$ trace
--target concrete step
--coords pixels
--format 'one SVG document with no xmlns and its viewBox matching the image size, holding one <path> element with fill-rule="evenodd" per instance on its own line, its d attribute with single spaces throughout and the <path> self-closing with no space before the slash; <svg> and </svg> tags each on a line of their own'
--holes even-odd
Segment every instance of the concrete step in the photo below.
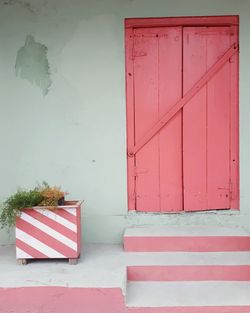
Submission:
<svg viewBox="0 0 250 313">
<path fill-rule="evenodd" d="M 144 308 L 154 308 L 154 313 L 161 312 L 179 312 L 183 313 L 200 312 L 232 312 L 236 313 L 241 312 L 250 312 L 250 282 L 128 282 L 127 289 L 126 303 L 127 307 L 137 308 L 135 312 L 146 312 Z"/>
<path fill-rule="evenodd" d="M 250 251 L 250 233 L 240 228 L 217 227 L 175 226 L 177 227 L 169 226 L 159 226 L 155 227 L 135 227 L 127 228 L 124 234 L 123 242 L 125 251 L 134 252 L 152 252 L 175 251 L 200 252 L 232 251 Z"/>
<path fill-rule="evenodd" d="M 250 252 L 160 252 L 156 253 L 152 252 L 136 252 L 130 253 L 126 252 L 127 276 L 128 280 L 133 281 L 217 281 L 250 281 Z"/>
</svg>

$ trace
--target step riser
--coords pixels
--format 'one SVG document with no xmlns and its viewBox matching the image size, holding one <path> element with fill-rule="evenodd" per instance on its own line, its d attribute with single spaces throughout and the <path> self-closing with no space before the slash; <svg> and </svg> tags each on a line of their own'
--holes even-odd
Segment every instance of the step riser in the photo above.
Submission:
<svg viewBox="0 0 250 313">
<path fill-rule="evenodd" d="M 239 236 L 235 237 L 227 236 L 223 237 L 221 236 L 217 237 L 213 236 L 201 237 L 148 237 L 140 237 L 124 236 L 124 250 L 128 252 L 192 252 L 219 252 L 242 251 L 250 251 L 250 236 Z"/>
<path fill-rule="evenodd" d="M 250 281 L 250 266 L 221 266 L 217 265 L 209 266 L 159 266 L 127 266 L 127 277 L 129 281 Z"/>
<path fill-rule="evenodd" d="M 128 308 L 128 312 L 131 313 L 183 313 L 249 313 L 250 311 L 250 306 L 239 306 L 227 307 L 209 306 L 207 307 L 149 307 L 151 308 L 134 307 Z"/>
</svg>

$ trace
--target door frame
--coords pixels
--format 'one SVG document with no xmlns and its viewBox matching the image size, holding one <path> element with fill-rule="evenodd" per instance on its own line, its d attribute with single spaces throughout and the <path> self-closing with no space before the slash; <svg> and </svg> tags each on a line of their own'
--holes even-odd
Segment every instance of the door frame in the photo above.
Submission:
<svg viewBox="0 0 250 313">
<path fill-rule="evenodd" d="M 125 18 L 125 55 L 126 79 L 126 93 L 127 137 L 127 192 L 128 210 L 136 210 L 135 177 L 136 175 L 135 158 L 130 155 L 128 150 L 131 145 L 134 146 L 134 133 L 135 127 L 134 122 L 134 84 L 133 79 L 134 75 L 133 68 L 133 41 L 132 41 L 134 29 L 139 28 L 168 27 L 166 26 L 234 26 L 239 27 L 239 15 L 226 15 L 224 16 L 198 16 L 176 17 L 143 18 Z M 237 86 L 234 90 L 235 94 L 234 98 L 237 103 L 234 107 L 236 108 L 232 113 L 233 119 L 231 118 L 234 124 L 234 130 L 231 134 L 231 141 L 235 147 L 235 154 L 231 157 L 233 162 L 237 161 L 237 165 L 233 173 L 235 183 L 231 187 L 231 193 L 233 196 L 232 204 L 230 209 L 235 210 L 239 210 L 239 61 L 237 67 Z M 239 42 L 239 32 L 238 35 L 237 41 Z"/>
</svg>

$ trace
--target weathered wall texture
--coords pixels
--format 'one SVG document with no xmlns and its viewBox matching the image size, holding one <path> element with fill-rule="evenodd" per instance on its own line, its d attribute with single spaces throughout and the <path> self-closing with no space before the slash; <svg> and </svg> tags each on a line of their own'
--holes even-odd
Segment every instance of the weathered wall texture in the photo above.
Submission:
<svg viewBox="0 0 250 313">
<path fill-rule="evenodd" d="M 250 177 L 249 173 L 250 147 L 250 107 L 249 103 L 250 67 L 250 1 L 244 0 L 153 0 L 74 0 L 70 1 L 62 0 L 0 0 L 0 60 L 1 64 L 0 79 L 0 143 L 1 147 L 0 178 L 1 185 L 0 196 L 1 201 L 19 186 L 28 187 L 32 186 L 38 181 L 46 180 L 52 184 L 58 184 L 70 192 L 72 198 L 86 200 L 83 213 L 84 239 L 91 242 L 120 242 L 122 232 L 127 225 L 142 224 L 202 224 L 243 226 L 250 229 Z M 240 139 L 241 183 L 241 214 L 205 214 L 197 213 L 186 215 L 145 215 L 127 214 L 126 189 L 126 151 L 124 57 L 124 37 L 123 22 L 125 17 L 178 16 L 191 15 L 222 15 L 225 14 L 240 14 L 240 42 L 241 46 L 240 67 Z M 13 234 L 0 231 L 0 243 L 12 242 Z"/>
<path fill-rule="evenodd" d="M 35 41 L 34 37 L 31 35 L 27 35 L 25 42 L 25 45 L 18 50 L 16 60 L 15 68 L 16 72 L 16 76 L 18 76 L 29 81 L 30 82 L 35 84 L 41 88 L 43 95 L 47 94 L 52 83 L 50 78 L 49 65 L 47 57 L 47 47 L 44 45 Z"/>
</svg>

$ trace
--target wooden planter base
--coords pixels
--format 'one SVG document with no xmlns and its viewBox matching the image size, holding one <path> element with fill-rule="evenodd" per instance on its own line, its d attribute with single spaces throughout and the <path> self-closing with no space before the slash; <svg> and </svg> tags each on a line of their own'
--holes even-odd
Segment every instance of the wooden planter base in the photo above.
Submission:
<svg viewBox="0 0 250 313">
<path fill-rule="evenodd" d="M 24 259 L 25 258 L 21 259 L 17 259 L 17 264 L 20 265 L 27 265 L 29 261 L 29 259 Z M 68 261 L 69 264 L 72 265 L 76 265 L 78 262 L 78 258 L 69 258 Z"/>
<path fill-rule="evenodd" d="M 17 259 L 18 266 L 19 265 L 27 265 L 28 261 L 28 259 Z"/>
</svg>

